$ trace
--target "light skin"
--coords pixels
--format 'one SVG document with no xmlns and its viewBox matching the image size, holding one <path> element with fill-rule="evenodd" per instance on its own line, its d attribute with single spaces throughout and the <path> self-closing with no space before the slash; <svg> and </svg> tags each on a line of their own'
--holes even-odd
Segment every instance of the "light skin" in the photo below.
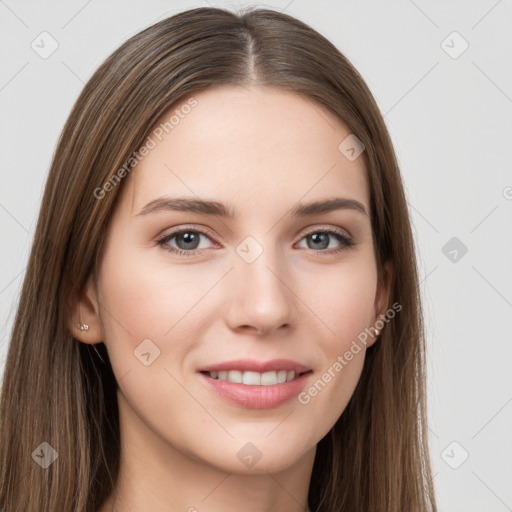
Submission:
<svg viewBox="0 0 512 512">
<path fill-rule="evenodd" d="M 269 409 L 247 409 L 227 401 L 204 384 L 197 371 L 201 366 L 236 359 L 291 359 L 311 368 L 305 390 L 318 380 L 365 328 L 372 327 L 388 307 L 391 267 L 378 279 L 370 219 L 369 194 L 362 157 L 350 162 L 337 148 L 350 133 L 349 128 L 321 105 L 291 92 L 256 86 L 244 88 L 214 88 L 193 95 L 198 105 L 136 166 L 123 185 L 123 192 L 110 224 L 97 279 L 89 279 L 71 324 L 75 337 L 85 343 L 105 342 L 118 385 L 121 438 L 121 473 L 115 492 L 100 511 L 131 511 L 248 512 L 307 511 L 307 495 L 317 443 L 330 430 L 345 409 L 359 379 L 365 358 L 365 347 L 308 403 L 302 405 L 296 397 Z M 235 211 L 235 218 L 165 209 L 138 215 L 149 202 L 164 196 L 216 201 Z M 350 207 L 298 218 L 292 215 L 295 206 L 337 197 L 359 201 L 367 214 Z M 250 468 L 236 454 L 250 441 L 262 455 Z M 146 366 L 133 353 L 144 340 L 151 340 L 143 352 L 160 355 Z M 158 245 L 157 241 L 178 228 L 200 239 L 195 246 L 183 234 Z M 348 248 L 333 234 L 321 235 L 317 229 L 335 230 L 354 241 Z M 250 264 L 236 248 L 241 248 L 263 252 Z M 79 316 L 90 329 L 78 332 L 75 324 Z M 163 247 L 189 252 L 189 256 L 179 256 Z M 367 348 L 377 340 L 369 336 Z"/>
</svg>

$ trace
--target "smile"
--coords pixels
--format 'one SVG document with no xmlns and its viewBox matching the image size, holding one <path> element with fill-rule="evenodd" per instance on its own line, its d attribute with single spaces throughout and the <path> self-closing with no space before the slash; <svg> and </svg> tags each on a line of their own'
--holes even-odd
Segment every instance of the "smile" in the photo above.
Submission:
<svg viewBox="0 0 512 512">
<path fill-rule="evenodd" d="M 245 360 L 229 361 L 200 368 L 198 371 L 201 378 L 208 388 L 221 398 L 241 407 L 255 409 L 267 409 L 276 407 L 290 400 L 301 392 L 312 372 L 310 368 L 294 361 L 283 359 L 277 359 L 263 362 L 253 360 Z"/>
</svg>

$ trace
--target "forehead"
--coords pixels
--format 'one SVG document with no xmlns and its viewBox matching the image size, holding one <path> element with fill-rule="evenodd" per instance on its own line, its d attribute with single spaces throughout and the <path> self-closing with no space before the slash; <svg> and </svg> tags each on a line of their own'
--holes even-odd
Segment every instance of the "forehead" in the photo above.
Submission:
<svg viewBox="0 0 512 512">
<path fill-rule="evenodd" d="M 162 196 L 197 196 L 201 198 L 215 199 L 235 206 L 237 210 L 266 211 L 273 205 L 291 206 L 299 201 L 307 201 L 334 196 L 350 197 L 359 201 L 369 210 L 367 185 L 363 159 L 349 160 L 339 151 L 339 145 L 351 132 L 347 125 L 323 106 L 309 98 L 284 90 L 265 87 L 224 87 L 206 90 L 188 97 L 176 104 L 158 121 L 150 135 L 155 145 L 132 171 L 130 211 L 135 216 L 149 201 Z"/>
</svg>

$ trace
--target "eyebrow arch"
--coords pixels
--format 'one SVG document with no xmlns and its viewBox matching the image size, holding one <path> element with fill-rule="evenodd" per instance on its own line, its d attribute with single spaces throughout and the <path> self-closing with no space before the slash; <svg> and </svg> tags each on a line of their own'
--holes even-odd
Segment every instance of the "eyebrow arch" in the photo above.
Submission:
<svg viewBox="0 0 512 512">
<path fill-rule="evenodd" d="M 235 210 L 227 208 L 223 203 L 187 197 L 171 198 L 165 197 L 161 197 L 151 201 L 143 207 L 137 216 L 142 216 L 153 212 L 168 211 L 174 211 L 191 212 L 206 215 L 218 216 L 232 220 L 235 218 Z M 348 209 L 353 210 L 367 216 L 369 216 L 363 204 L 354 199 L 337 197 L 335 198 L 307 203 L 300 203 L 294 207 L 291 213 L 292 216 L 301 218 L 334 211 L 339 210 Z"/>
</svg>

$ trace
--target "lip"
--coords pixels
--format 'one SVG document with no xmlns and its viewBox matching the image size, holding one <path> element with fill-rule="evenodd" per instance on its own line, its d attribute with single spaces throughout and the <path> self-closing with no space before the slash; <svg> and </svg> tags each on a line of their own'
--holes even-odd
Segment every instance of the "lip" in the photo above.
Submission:
<svg viewBox="0 0 512 512">
<path fill-rule="evenodd" d="M 222 398 L 238 406 L 250 409 L 268 409 L 277 407 L 298 395 L 304 388 L 307 380 L 311 373 L 311 369 L 294 361 L 283 359 L 276 359 L 264 362 L 252 360 L 237 360 L 214 364 L 198 369 L 200 379 L 212 390 Z M 248 385 L 210 378 L 206 373 L 210 371 L 230 371 L 228 370 L 253 371 L 261 373 L 280 370 L 295 371 L 299 375 L 291 381 L 273 385 Z"/>
<path fill-rule="evenodd" d="M 267 361 L 261 361 L 246 359 L 239 359 L 210 365 L 199 368 L 197 371 L 201 372 L 237 370 L 242 371 L 253 371 L 261 373 L 272 371 L 284 370 L 289 371 L 295 371 L 297 374 L 306 372 L 312 369 L 294 361 L 286 359 L 275 359 Z"/>
</svg>

